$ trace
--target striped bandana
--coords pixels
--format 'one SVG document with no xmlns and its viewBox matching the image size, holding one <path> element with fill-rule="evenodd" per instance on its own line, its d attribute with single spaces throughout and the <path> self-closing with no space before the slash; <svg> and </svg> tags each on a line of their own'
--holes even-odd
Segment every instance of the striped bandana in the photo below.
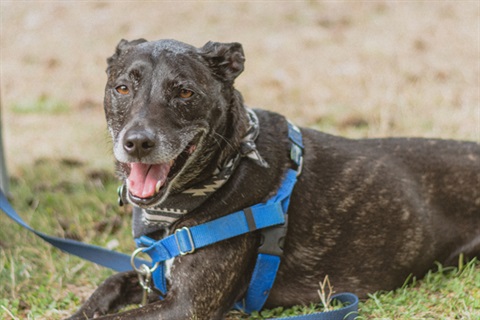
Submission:
<svg viewBox="0 0 480 320">
<path fill-rule="evenodd" d="M 229 178 L 239 163 L 242 157 L 246 157 L 263 167 L 268 167 L 267 163 L 261 156 L 256 148 L 255 141 L 259 133 L 259 122 L 255 113 L 251 110 L 246 108 L 249 118 L 249 128 L 246 135 L 242 140 L 240 148 L 240 153 L 235 155 L 222 167 L 217 169 L 211 177 L 180 193 L 170 195 L 159 205 L 153 208 L 145 209 L 135 206 L 133 208 L 133 234 L 135 238 L 163 229 L 167 229 L 176 221 L 199 206 L 208 199 L 210 195 L 220 188 Z"/>
</svg>

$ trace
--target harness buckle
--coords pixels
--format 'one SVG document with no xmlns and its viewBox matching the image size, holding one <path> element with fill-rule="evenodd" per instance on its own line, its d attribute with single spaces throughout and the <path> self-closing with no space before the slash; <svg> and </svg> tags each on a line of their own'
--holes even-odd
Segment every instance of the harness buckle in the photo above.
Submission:
<svg viewBox="0 0 480 320">
<path fill-rule="evenodd" d="M 194 253 L 196 249 L 190 229 L 187 227 L 182 227 L 184 228 L 177 229 L 174 234 L 176 243 L 180 254 L 181 256 L 189 254 Z M 185 244 L 185 240 L 181 242 L 178 236 L 183 231 L 185 231 L 187 235 L 186 237 L 181 237 L 187 239 L 189 243 L 191 249 L 189 250 L 182 250 L 182 248 L 181 244 Z"/>
<path fill-rule="evenodd" d="M 258 249 L 259 254 L 260 253 L 278 256 L 283 256 L 284 242 L 288 228 L 288 216 L 289 215 L 285 214 L 285 222 L 284 224 L 271 227 L 262 230 L 261 234 L 262 236 L 262 242 Z"/>
</svg>

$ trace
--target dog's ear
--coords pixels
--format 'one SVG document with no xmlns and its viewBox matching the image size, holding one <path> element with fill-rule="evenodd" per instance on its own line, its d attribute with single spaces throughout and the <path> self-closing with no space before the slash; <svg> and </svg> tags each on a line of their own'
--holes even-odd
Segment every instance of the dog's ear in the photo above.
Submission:
<svg viewBox="0 0 480 320">
<path fill-rule="evenodd" d="M 129 41 L 123 39 L 119 42 L 116 48 L 114 55 L 113 55 L 107 59 L 108 66 L 110 67 L 122 54 L 122 53 L 126 52 L 131 48 L 141 43 L 147 42 L 148 41 L 142 38 L 137 40 Z M 107 71 L 108 73 L 108 68 Z"/>
<path fill-rule="evenodd" d="M 213 71 L 215 75 L 226 81 L 233 81 L 244 69 L 244 65 L 245 59 L 243 49 L 241 43 L 228 43 L 208 42 L 203 47 L 198 50 L 202 56 L 207 62 L 209 66 Z"/>
</svg>

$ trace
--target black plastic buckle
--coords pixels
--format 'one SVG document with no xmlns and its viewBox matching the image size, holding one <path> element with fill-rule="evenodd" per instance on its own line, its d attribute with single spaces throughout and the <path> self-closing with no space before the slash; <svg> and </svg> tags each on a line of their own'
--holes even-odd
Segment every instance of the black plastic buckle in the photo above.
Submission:
<svg viewBox="0 0 480 320">
<path fill-rule="evenodd" d="M 259 253 L 281 256 L 283 255 L 284 243 L 285 238 L 287 233 L 288 221 L 288 216 L 289 215 L 285 214 L 285 223 L 281 225 L 270 227 L 262 230 L 261 234 L 262 238 L 262 242 L 258 249 Z"/>
</svg>

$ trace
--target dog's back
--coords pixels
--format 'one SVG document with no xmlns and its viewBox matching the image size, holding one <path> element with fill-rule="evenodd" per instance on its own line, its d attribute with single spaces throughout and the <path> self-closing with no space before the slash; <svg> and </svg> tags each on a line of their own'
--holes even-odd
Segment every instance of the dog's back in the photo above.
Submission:
<svg viewBox="0 0 480 320">
<path fill-rule="evenodd" d="M 284 259 L 277 283 L 280 288 L 284 275 L 286 282 L 295 283 L 295 290 L 310 289 L 312 293 L 316 284 L 311 282 L 311 278 L 321 279 L 328 274 L 338 291 L 355 289 L 361 295 L 378 290 L 394 288 L 402 284 L 409 274 L 421 276 L 438 261 L 445 264 L 455 263 L 460 252 L 472 257 L 480 255 L 480 147 L 477 143 L 435 139 L 397 138 L 352 140 L 330 135 L 309 129 L 303 129 L 305 152 L 303 171 L 293 194 L 289 211 L 290 223 Z M 278 299 L 283 300 L 284 295 L 279 290 Z"/>
</svg>

